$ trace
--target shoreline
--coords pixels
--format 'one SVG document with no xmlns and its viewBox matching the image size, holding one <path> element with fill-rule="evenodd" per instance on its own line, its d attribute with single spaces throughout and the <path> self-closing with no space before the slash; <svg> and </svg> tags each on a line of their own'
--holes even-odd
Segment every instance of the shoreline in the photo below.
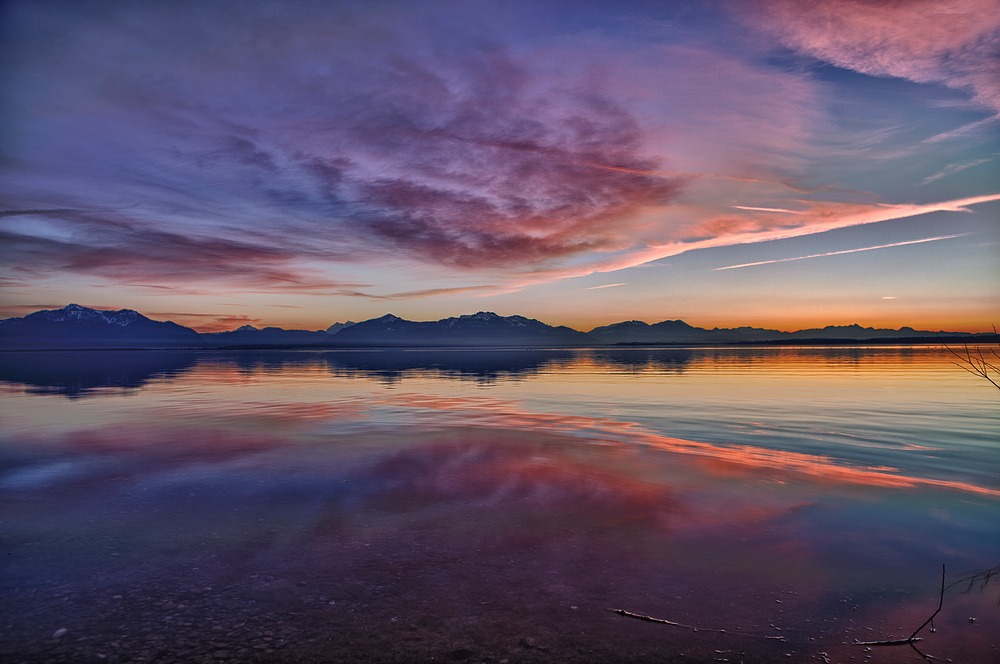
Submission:
<svg viewBox="0 0 1000 664">
<path fill-rule="evenodd" d="M 446 351 L 488 351 L 605 350 L 612 349 L 709 348 L 829 347 L 911 347 L 944 346 L 948 344 L 993 344 L 993 333 L 979 333 L 965 336 L 880 338 L 866 339 L 832 339 L 828 338 L 721 342 L 619 342 L 612 344 L 561 345 L 557 344 L 547 345 L 513 344 L 508 345 L 440 344 L 245 344 L 218 346 L 130 346 L 76 346 L 0 348 L 0 352 L 97 351 L 226 351 L 253 350 L 293 351 L 310 350 L 316 351 L 407 350 Z"/>
</svg>

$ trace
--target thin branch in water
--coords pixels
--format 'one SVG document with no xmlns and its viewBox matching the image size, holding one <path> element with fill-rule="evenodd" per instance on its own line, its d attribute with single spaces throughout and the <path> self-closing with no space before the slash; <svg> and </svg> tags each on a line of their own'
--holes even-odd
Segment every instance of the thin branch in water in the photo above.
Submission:
<svg viewBox="0 0 1000 664">
<path fill-rule="evenodd" d="M 838 645 L 848 645 L 872 647 L 889 646 L 909 646 L 922 658 L 927 662 L 942 661 L 937 657 L 925 654 L 915 644 L 924 640 L 917 635 L 930 624 L 931 632 L 935 631 L 933 621 L 942 610 L 945 590 L 961 583 L 968 583 L 969 587 L 964 592 L 968 592 L 978 580 L 984 589 L 995 576 L 1000 576 L 1000 566 L 987 570 L 978 571 L 946 586 L 946 566 L 942 564 L 941 584 L 938 605 L 934 612 L 908 637 L 904 639 L 869 641 L 838 642 Z M 783 636 L 771 636 L 721 629 L 699 627 L 618 609 L 607 609 L 621 616 L 647 622 L 672 626 L 697 632 L 701 631 L 776 641 L 791 645 L 834 645 L 815 642 L 805 643 L 796 643 Z"/>
<path fill-rule="evenodd" d="M 945 583 L 946 569 L 944 564 L 942 564 L 942 568 L 941 587 L 939 599 L 939 605 L 932 615 L 919 627 L 913 632 L 910 637 L 911 642 L 921 630 L 929 624 L 930 624 L 933 631 L 933 620 L 941 610 L 943 605 L 943 600 L 945 588 Z"/>
<path fill-rule="evenodd" d="M 922 624 L 906 639 L 863 642 L 855 640 L 854 645 L 871 646 L 897 646 L 908 645 L 920 656 L 927 661 L 931 661 L 938 658 L 925 654 L 916 647 L 915 643 L 923 640 L 917 636 L 929 623 L 931 626 L 931 630 L 934 631 L 933 622 L 934 619 L 942 609 L 944 593 L 946 587 L 945 582 L 946 569 L 943 563 L 942 568 L 941 586 L 939 598 L 939 604 L 937 608 L 926 621 Z"/>
<path fill-rule="evenodd" d="M 788 643 L 787 639 L 783 636 L 770 636 L 736 631 L 721 629 L 698 627 L 667 620 L 630 612 L 620 609 L 607 609 L 621 616 L 658 624 L 662 624 L 690 630 L 696 632 L 702 631 L 716 633 L 729 634 L 752 638 L 778 641 Z"/>
<path fill-rule="evenodd" d="M 949 588 L 959 585 L 968 585 L 964 590 L 960 591 L 961 595 L 971 592 L 972 589 L 978 582 L 980 591 L 985 591 L 991 582 L 1000 577 L 1000 566 L 989 569 L 974 571 L 965 573 L 961 578 L 948 585 Z M 1000 604 L 1000 596 L 998 596 L 997 603 Z"/>
</svg>

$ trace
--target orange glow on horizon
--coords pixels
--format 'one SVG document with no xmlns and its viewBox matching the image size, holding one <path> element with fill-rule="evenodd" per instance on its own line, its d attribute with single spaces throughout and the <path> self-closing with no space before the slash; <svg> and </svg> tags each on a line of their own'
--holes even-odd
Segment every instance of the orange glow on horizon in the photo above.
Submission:
<svg viewBox="0 0 1000 664">
<path fill-rule="evenodd" d="M 642 320 L 652 325 L 665 320 L 682 320 L 692 326 L 707 329 L 749 327 L 787 332 L 836 326 L 858 325 L 867 328 L 899 330 L 904 327 L 930 332 L 993 333 L 994 320 L 1000 322 L 1000 310 L 993 319 L 972 318 L 967 316 L 945 317 L 923 314 L 911 317 L 886 315 L 877 317 L 858 315 L 856 310 L 846 307 L 841 311 L 827 306 L 822 313 L 811 315 L 792 315 L 787 317 L 773 314 L 748 319 L 744 317 L 702 315 L 686 316 L 682 314 L 657 313 L 638 316 L 628 314 L 609 319 L 606 315 L 599 318 L 592 316 L 559 316 L 537 318 L 542 322 L 551 326 L 563 325 L 586 333 L 594 328 L 632 320 Z M 169 320 L 202 333 L 234 330 L 242 325 L 251 325 L 259 329 L 269 326 L 313 331 L 324 330 L 335 322 L 344 322 L 349 319 L 359 322 L 369 318 L 342 314 L 317 318 L 315 313 L 307 314 L 308 318 L 265 319 L 262 312 L 259 317 L 244 316 L 240 317 L 182 314 L 167 317 L 146 314 L 155 320 Z M 399 315 L 403 318 L 416 321 L 433 321 L 449 317 L 477 313 L 470 308 L 442 314 L 440 318 Z M 525 313 L 496 311 L 501 315 L 524 315 L 530 318 L 535 317 Z M 395 313 L 392 303 L 387 303 L 382 314 Z M 492 310 L 485 301 L 479 310 Z M 610 290 L 610 286 L 597 287 Z"/>
</svg>

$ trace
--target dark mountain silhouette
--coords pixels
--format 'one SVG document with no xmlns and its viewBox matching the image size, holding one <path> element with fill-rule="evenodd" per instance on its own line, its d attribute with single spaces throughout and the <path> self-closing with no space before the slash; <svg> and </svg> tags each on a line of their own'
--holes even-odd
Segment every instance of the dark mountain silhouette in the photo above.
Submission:
<svg viewBox="0 0 1000 664">
<path fill-rule="evenodd" d="M 500 316 L 491 312 L 479 312 L 475 314 L 424 322 L 409 321 L 390 314 L 358 323 L 342 329 L 331 337 L 336 344 L 387 346 L 581 346 L 594 343 L 593 338 L 586 334 L 564 326 L 553 327 L 539 321 L 521 316 Z"/>
<path fill-rule="evenodd" d="M 702 328 L 693 327 L 680 320 L 667 320 L 651 325 L 641 321 L 633 320 L 596 328 L 590 331 L 589 335 L 602 343 L 661 343 L 665 342 L 682 343 L 696 343 L 705 342 L 708 338 L 709 331 Z"/>
<path fill-rule="evenodd" d="M 908 327 L 893 329 L 863 327 L 857 324 L 845 326 L 831 326 L 788 332 L 770 329 L 749 327 L 707 329 L 691 326 L 680 320 L 668 320 L 650 325 L 642 321 L 633 320 L 595 328 L 588 333 L 602 344 L 623 344 L 716 343 L 720 344 L 793 341 L 860 341 L 890 339 L 925 338 L 933 340 L 938 337 L 975 336 L 962 333 L 938 331 L 918 331 Z"/>
<path fill-rule="evenodd" d="M 116 311 L 90 309 L 73 303 L 61 309 L 39 311 L 24 317 L 0 320 L 0 348 L 11 349 L 203 348 L 237 346 L 296 346 L 329 343 L 332 336 L 323 331 L 290 330 L 274 327 L 259 329 L 246 325 L 233 331 L 201 334 L 191 329 L 172 322 L 154 321 L 132 310 L 124 309 Z"/>
<path fill-rule="evenodd" d="M 357 323 L 335 323 L 326 331 L 290 330 L 274 327 L 259 329 L 247 325 L 232 331 L 201 334 L 175 323 L 154 321 L 132 310 L 95 310 L 72 304 L 61 309 L 39 311 L 24 317 L 0 320 L 0 350 L 55 349 L 266 348 L 310 347 L 315 348 L 402 347 L 571 347 L 624 344 L 665 344 L 818 343 L 840 344 L 861 341 L 912 340 L 922 342 L 992 339 L 992 335 L 921 331 L 906 326 L 898 330 L 867 328 L 858 325 L 832 326 L 790 332 L 750 327 L 706 329 L 689 325 L 681 320 L 666 320 L 652 324 L 634 320 L 598 327 L 586 333 L 564 326 L 551 326 L 535 319 L 484 312 L 432 321 L 409 321 L 390 314 Z"/>
<path fill-rule="evenodd" d="M 70 348 L 105 348 L 188 347 L 200 345 L 200 336 L 195 331 L 172 322 L 154 321 L 132 310 L 125 309 L 114 311 L 89 309 L 73 303 L 61 309 L 37 311 L 24 317 L 0 320 L 0 346 L 9 349 Z"/>
<path fill-rule="evenodd" d="M 245 325 L 235 330 L 231 331 L 200 334 L 201 340 L 205 345 L 218 346 L 278 346 L 311 345 L 329 343 L 332 337 L 326 331 L 288 330 L 276 327 L 267 327 L 259 329 L 249 325 Z"/>
<path fill-rule="evenodd" d="M 904 327 L 897 329 L 863 327 L 858 324 L 844 326 L 827 326 L 823 328 L 814 328 L 788 333 L 789 338 L 798 339 L 815 338 L 838 339 L 856 339 L 861 340 L 890 337 L 895 338 L 922 337 L 939 335 L 943 336 L 957 334 L 953 332 L 936 331 L 938 332 L 918 331 L 910 327 Z"/>
</svg>

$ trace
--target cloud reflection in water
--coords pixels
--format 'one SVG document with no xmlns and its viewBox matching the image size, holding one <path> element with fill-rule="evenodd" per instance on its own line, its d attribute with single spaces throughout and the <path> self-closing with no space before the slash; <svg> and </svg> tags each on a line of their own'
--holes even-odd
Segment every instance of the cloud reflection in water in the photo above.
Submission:
<svg viewBox="0 0 1000 664">
<path fill-rule="evenodd" d="M 283 615 L 303 636 L 296 652 L 308 659 L 346 660 L 379 650 L 434 658 L 474 645 L 484 657 L 511 658 L 529 651 L 542 659 L 591 661 L 640 660 L 639 653 L 712 653 L 716 649 L 754 650 L 756 645 L 626 622 L 604 610 L 615 606 L 692 624 L 833 641 L 871 637 L 868 626 L 884 631 L 887 617 L 903 626 L 924 620 L 923 600 L 935 601 L 933 573 L 944 559 L 954 571 L 995 565 L 997 491 L 974 476 L 927 475 L 889 460 L 939 453 L 932 444 L 899 448 L 882 463 L 777 448 L 767 435 L 748 439 L 756 445 L 669 435 L 621 406 L 625 400 L 679 394 L 718 379 L 729 390 L 738 353 L 658 366 L 658 354 L 643 351 L 607 361 L 597 353 L 555 370 L 543 363 L 527 389 L 509 380 L 480 390 L 425 368 L 405 369 L 405 393 L 377 381 L 378 367 L 365 380 L 345 377 L 312 353 L 288 354 L 269 364 L 262 355 L 205 357 L 171 378 L 151 381 L 127 397 L 98 388 L 87 400 L 9 391 L 0 458 L 0 518 L 10 550 L 5 589 L 43 589 L 23 615 L 0 609 L 15 638 L 26 638 L 39 616 L 83 626 L 108 641 L 93 606 L 115 617 L 115 626 L 156 615 L 156 634 L 177 635 L 140 597 L 163 597 L 171 616 L 235 623 Z M 941 617 L 933 653 L 989 653 L 983 636 L 1000 618 L 983 610 L 992 598 L 950 598 L 948 602 L 979 619 L 975 635 L 957 612 Z M 761 359 L 752 374 L 781 396 L 788 370 Z M 767 431 L 777 419 L 769 391 L 745 426 Z M 75 602 L 45 598 L 49 582 L 74 589 Z M 767 644 L 755 651 L 763 661 L 785 656 Z M 855 372 L 865 355 L 837 355 Z M 517 645 L 522 637 L 543 645 L 549 654 Z M 807 661 L 816 650 L 799 649 L 791 661 Z M 825 379 L 833 398 L 842 373 Z M 100 604 L 117 593 L 119 610 Z M 843 422 L 824 431 L 856 431 Z M 857 650 L 837 645 L 846 660 Z"/>
</svg>

